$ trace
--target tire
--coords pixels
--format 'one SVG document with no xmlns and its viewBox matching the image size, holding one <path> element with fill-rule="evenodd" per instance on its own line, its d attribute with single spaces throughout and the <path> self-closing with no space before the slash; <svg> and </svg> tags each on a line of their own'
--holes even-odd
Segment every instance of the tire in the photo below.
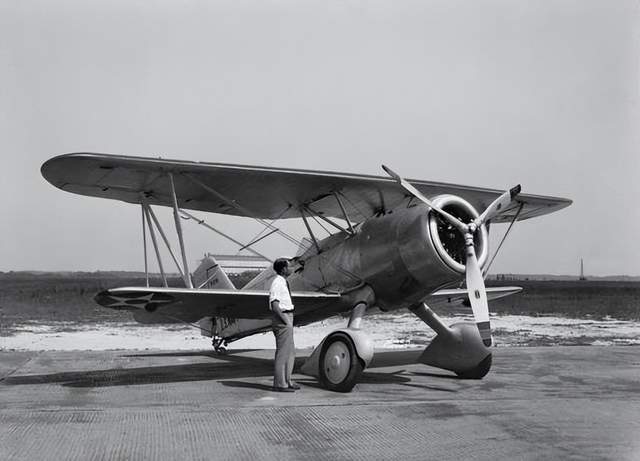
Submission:
<svg viewBox="0 0 640 461">
<path fill-rule="evenodd" d="M 482 360 L 477 366 L 470 370 L 463 372 L 456 372 L 457 376 L 462 379 L 482 379 L 489 371 L 491 367 L 492 363 L 492 354 L 490 354 Z"/>
<path fill-rule="evenodd" d="M 322 347 L 319 359 L 319 375 L 321 383 L 328 390 L 339 392 L 350 392 L 355 385 L 363 370 L 363 365 L 357 354 L 353 341 L 347 334 L 341 333 L 334 333 L 325 340 Z"/>
</svg>

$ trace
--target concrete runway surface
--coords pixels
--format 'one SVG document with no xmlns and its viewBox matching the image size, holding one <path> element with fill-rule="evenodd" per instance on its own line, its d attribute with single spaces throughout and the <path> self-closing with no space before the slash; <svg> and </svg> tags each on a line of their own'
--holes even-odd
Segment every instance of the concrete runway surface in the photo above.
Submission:
<svg viewBox="0 0 640 461">
<path fill-rule="evenodd" d="M 351 394 L 338 394 L 319 388 L 315 379 L 296 374 L 302 389 L 294 394 L 270 393 L 272 350 L 234 351 L 223 357 L 206 351 L 182 352 L 150 351 L 0 352 L 0 460 L 119 459 L 278 459 L 384 460 L 395 459 L 587 459 L 640 459 L 640 347 L 571 346 L 527 348 L 495 348 L 493 370 L 481 381 L 460 380 L 441 370 L 412 363 L 420 351 L 381 351 Z"/>
</svg>

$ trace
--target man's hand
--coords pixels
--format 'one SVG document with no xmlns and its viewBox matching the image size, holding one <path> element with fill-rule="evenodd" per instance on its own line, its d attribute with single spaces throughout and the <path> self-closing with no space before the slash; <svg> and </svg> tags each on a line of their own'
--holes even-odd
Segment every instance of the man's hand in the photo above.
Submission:
<svg viewBox="0 0 640 461">
<path fill-rule="evenodd" d="M 281 320 L 284 324 L 288 326 L 292 326 L 292 324 L 289 320 L 287 316 L 286 317 L 280 308 L 280 304 L 278 300 L 275 300 L 271 302 L 272 310 Z"/>
</svg>

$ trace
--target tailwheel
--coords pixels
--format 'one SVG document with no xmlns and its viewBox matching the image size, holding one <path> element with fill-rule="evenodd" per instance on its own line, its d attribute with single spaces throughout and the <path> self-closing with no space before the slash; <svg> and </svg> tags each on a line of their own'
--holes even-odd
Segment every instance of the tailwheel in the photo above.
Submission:
<svg viewBox="0 0 640 461">
<path fill-rule="evenodd" d="M 356 352 L 354 344 L 351 338 L 346 334 L 339 332 L 331 335 L 324 341 L 319 359 L 319 370 L 320 380 L 324 387 L 330 390 L 340 392 L 351 392 L 363 370 L 363 365 Z"/>
<path fill-rule="evenodd" d="M 224 355 L 228 352 L 226 346 L 228 345 L 227 340 L 226 342 L 224 338 L 218 337 L 214 337 L 212 341 L 212 345 L 214 349 L 214 350 L 217 354 Z"/>
</svg>

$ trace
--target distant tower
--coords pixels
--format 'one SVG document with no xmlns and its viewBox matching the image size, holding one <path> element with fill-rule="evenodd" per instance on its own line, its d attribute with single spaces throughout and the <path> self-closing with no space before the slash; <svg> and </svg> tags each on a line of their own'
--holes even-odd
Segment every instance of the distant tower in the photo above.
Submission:
<svg viewBox="0 0 640 461">
<path fill-rule="evenodd" d="M 583 281 L 588 279 L 584 276 L 584 267 L 583 258 L 581 258 L 580 271 L 580 275 L 579 280 Z"/>
</svg>

